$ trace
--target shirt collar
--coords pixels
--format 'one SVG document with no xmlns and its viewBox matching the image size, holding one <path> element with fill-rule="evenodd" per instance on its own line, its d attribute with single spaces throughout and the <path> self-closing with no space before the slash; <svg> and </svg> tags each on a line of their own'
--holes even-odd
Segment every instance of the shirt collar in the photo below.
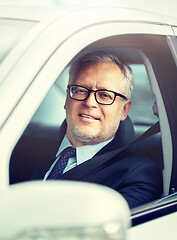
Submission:
<svg viewBox="0 0 177 240">
<path fill-rule="evenodd" d="M 71 144 L 66 136 L 67 135 L 65 135 L 62 141 L 60 146 L 56 155 L 57 158 L 61 152 L 66 148 L 71 146 L 72 148 L 72 144 Z"/>
<path fill-rule="evenodd" d="M 96 144 L 92 145 L 86 145 L 76 148 L 77 158 L 77 164 L 80 164 L 90 159 L 101 149 L 112 140 L 110 140 Z"/>
<path fill-rule="evenodd" d="M 112 139 L 108 140 L 107 141 L 92 145 L 86 145 L 79 147 L 76 148 L 76 157 L 77 165 L 78 165 L 90 159 L 101 149 L 111 141 Z M 61 152 L 67 147 L 72 146 L 72 144 L 71 144 L 66 136 L 67 135 L 65 135 L 62 142 L 56 155 L 57 158 Z"/>
</svg>

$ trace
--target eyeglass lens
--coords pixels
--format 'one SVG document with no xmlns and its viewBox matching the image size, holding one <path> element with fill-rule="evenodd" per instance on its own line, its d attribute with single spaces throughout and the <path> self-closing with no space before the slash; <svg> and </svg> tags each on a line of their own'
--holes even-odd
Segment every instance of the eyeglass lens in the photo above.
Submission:
<svg viewBox="0 0 177 240">
<path fill-rule="evenodd" d="M 111 104 L 113 103 L 115 98 L 115 94 L 112 92 L 108 90 L 98 90 L 96 91 L 95 92 L 95 97 L 97 102 L 101 104 Z M 70 86 L 70 95 L 73 99 L 77 100 L 81 100 L 81 101 L 86 99 L 89 95 L 92 90 L 88 90 L 87 88 L 79 86 Z"/>
</svg>

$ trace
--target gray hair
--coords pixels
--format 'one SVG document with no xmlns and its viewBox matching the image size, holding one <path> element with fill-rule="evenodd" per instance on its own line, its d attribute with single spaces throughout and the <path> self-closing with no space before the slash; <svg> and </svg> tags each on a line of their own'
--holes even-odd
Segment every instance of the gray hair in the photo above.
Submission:
<svg viewBox="0 0 177 240">
<path fill-rule="evenodd" d="M 130 99 L 134 84 L 134 81 L 132 72 L 131 67 L 123 63 L 114 55 L 110 53 L 102 51 L 96 51 L 98 52 L 94 52 L 83 55 L 74 62 L 71 66 L 69 73 L 69 83 L 73 82 L 81 71 L 82 70 L 90 65 L 94 64 L 103 63 L 115 63 L 119 68 L 123 74 L 124 75 L 123 88 L 124 93 L 126 96 L 126 97 Z"/>
</svg>

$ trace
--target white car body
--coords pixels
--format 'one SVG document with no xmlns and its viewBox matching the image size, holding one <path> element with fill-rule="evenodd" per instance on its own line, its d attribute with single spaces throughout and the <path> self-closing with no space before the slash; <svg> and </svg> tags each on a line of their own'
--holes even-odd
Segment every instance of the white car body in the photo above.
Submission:
<svg viewBox="0 0 177 240">
<path fill-rule="evenodd" d="M 170 16 L 142 10 L 126 8 L 121 8 L 117 5 L 101 6 L 88 6 L 71 8 L 47 3 L 42 5 L 37 3 L 31 4 L 25 1 L 23 5 L 20 1 L 2 1 L 0 4 L 0 27 L 3 20 L 6 25 L 10 21 L 18 25 L 21 30 L 21 39 L 19 39 L 16 32 L 10 31 L 8 36 L 9 44 L 12 48 L 1 63 L 0 68 L 0 107 L 1 111 L 0 118 L 0 156 L 1 161 L 0 174 L 0 193 L 8 192 L 12 187 L 9 186 L 9 162 L 12 151 L 23 132 L 49 90 L 55 82 L 58 77 L 69 64 L 76 55 L 92 50 L 110 46 L 115 49 L 117 45 L 116 39 L 120 36 L 133 35 L 168 36 L 168 41 L 174 60 L 177 65 L 177 42 L 175 39 L 177 35 L 177 18 L 173 12 Z M 155 94 L 158 107 L 162 139 L 164 166 L 164 195 L 168 195 L 169 187 L 171 179 L 173 156 L 173 140 L 167 113 L 164 106 L 164 102 L 151 64 L 146 56 L 143 57 L 150 79 L 151 84 Z M 177 221 L 176 199 L 173 203 L 168 203 L 176 205 L 173 213 L 152 218 L 135 225 L 128 230 L 128 239 L 135 240 L 158 239 L 165 240 L 171 236 L 174 240 L 177 235 L 176 223 Z M 165 208 L 162 203 L 159 208 L 155 206 L 146 211 L 146 207 L 135 211 L 135 217 L 139 218 L 149 212 L 150 214 L 157 212 L 161 209 Z M 0 41 L 2 47 L 3 41 L 8 41 L 2 38 Z"/>
</svg>

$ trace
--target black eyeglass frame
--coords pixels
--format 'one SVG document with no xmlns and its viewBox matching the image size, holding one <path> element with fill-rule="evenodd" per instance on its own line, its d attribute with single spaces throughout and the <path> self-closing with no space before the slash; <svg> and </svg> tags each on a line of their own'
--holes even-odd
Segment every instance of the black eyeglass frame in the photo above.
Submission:
<svg viewBox="0 0 177 240">
<path fill-rule="evenodd" d="M 69 84 L 68 83 L 67 88 L 69 91 L 69 96 L 73 99 L 79 101 L 84 101 L 89 97 L 91 92 L 94 92 L 94 94 L 96 102 L 102 105 L 112 105 L 114 102 L 116 97 L 118 96 L 125 100 L 128 100 L 128 98 L 120 93 L 115 92 L 111 90 L 103 89 L 93 90 L 89 89 L 86 87 L 80 85 L 74 84 Z M 101 103 L 97 100 L 96 93 L 96 92 L 100 92 L 98 91 L 106 91 L 114 93 L 114 98 L 112 102 L 112 103 L 107 104 L 105 103 Z M 70 88 L 74 86 L 79 87 L 80 87 L 84 88 L 88 90 L 88 96 L 87 94 L 86 98 L 82 99 L 83 100 L 79 99 L 73 98 L 70 93 L 71 93 L 70 89 L 72 89 Z"/>
</svg>

